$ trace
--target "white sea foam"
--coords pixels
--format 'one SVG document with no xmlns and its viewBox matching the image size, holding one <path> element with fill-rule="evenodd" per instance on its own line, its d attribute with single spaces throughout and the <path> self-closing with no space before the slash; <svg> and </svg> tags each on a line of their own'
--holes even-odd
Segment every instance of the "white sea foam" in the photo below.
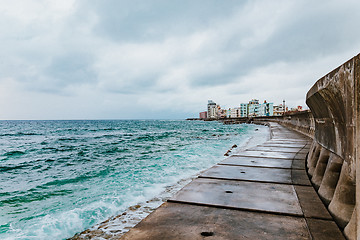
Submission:
<svg viewBox="0 0 360 240">
<path fill-rule="evenodd" d="M 197 172 L 196 174 L 189 176 L 186 174 L 179 175 L 173 178 L 176 179 L 181 179 L 174 184 L 166 186 L 164 191 L 164 186 L 160 185 L 156 188 L 151 188 L 149 196 L 153 195 L 158 196 L 146 201 L 137 202 L 137 204 L 131 206 L 120 214 L 112 217 L 105 221 L 92 227 L 89 231 L 78 236 L 80 239 L 89 236 L 102 238 L 101 236 L 106 237 L 103 239 L 110 239 L 114 237 L 117 238 L 127 232 L 167 200 L 171 197 L 183 187 L 192 181 L 201 172 Z M 254 129 L 254 133 L 248 135 L 240 142 L 234 142 L 234 144 L 239 144 L 237 148 L 233 150 L 234 153 L 243 151 L 248 148 L 254 147 L 263 143 L 270 139 L 270 132 L 269 128 L 263 126 L 259 126 Z"/>
<path fill-rule="evenodd" d="M 80 232 L 89 227 L 98 239 L 119 236 L 135 225 L 195 177 L 200 172 L 212 166 L 224 158 L 223 154 L 236 143 L 239 149 L 251 147 L 266 141 L 269 135 L 267 126 L 241 125 L 227 126 L 214 122 L 156 121 L 138 121 L 60 122 L 44 123 L 44 129 L 40 130 L 36 128 L 31 130 L 40 134 L 36 137 L 28 136 L 22 141 L 12 141 L 20 146 L 3 146 L 7 148 L 19 148 L 26 154 L 6 160 L 15 163 L 18 158 L 20 163 L 27 158 L 29 166 L 12 170 L 0 176 L 0 186 L 12 186 L 11 190 L 17 193 L 19 207 L 29 210 L 12 216 L 0 209 L 0 216 L 10 217 L 8 226 L 0 222 L 4 226 L 0 235 L 0 239 L 62 239 L 73 236 L 76 232 Z M 0 201 L 9 202 L 13 196 L 0 198 Z M 11 202 L 12 212 L 21 209 Z M 77 139 L 73 140 L 56 141 L 60 138 L 65 139 Z M 27 128 L 21 125 L 13 128 Z M 38 149 L 31 149 L 36 145 Z M 26 201 L 19 201 L 25 197 Z M 102 129 L 107 129 L 104 134 Z"/>
<path fill-rule="evenodd" d="M 253 134 L 248 137 L 247 141 L 242 142 L 237 148 L 235 151 L 232 151 L 235 153 L 243 151 L 246 149 L 256 147 L 254 146 L 260 145 L 265 142 L 269 140 L 270 140 L 270 130 L 268 127 L 262 126 L 258 126 L 260 127 L 255 128 L 256 133 Z"/>
</svg>

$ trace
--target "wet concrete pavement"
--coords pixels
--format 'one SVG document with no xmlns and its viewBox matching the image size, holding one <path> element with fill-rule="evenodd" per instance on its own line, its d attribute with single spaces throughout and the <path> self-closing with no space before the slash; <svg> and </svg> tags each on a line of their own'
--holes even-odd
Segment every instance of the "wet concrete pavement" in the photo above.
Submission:
<svg viewBox="0 0 360 240">
<path fill-rule="evenodd" d="M 314 190 L 305 171 L 305 158 L 310 146 L 310 140 L 273 122 L 271 128 L 273 135 L 272 139 L 261 145 L 235 154 L 202 173 L 199 177 L 190 183 L 121 238 L 122 239 L 338 239 L 344 239 L 343 235 Z"/>
</svg>

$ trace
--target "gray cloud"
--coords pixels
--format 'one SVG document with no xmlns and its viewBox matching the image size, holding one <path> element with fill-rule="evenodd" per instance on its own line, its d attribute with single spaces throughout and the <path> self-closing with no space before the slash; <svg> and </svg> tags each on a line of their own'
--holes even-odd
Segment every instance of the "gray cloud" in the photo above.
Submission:
<svg viewBox="0 0 360 240">
<path fill-rule="evenodd" d="M 252 98 L 266 99 L 275 103 L 280 102 L 285 98 L 290 105 L 304 104 L 305 93 L 318 78 L 358 53 L 360 46 L 360 32 L 356 30 L 360 17 L 357 12 L 360 7 L 360 2 L 354 0 L 317 2 L 311 1 L 268 1 L 264 0 L 246 1 L 119 1 L 113 0 L 101 1 L 69 0 L 56 4 L 43 0 L 24 0 L 20 6 L 9 0 L 0 9 L 0 100 L 1 118 L 145 118 L 185 118 L 205 109 L 207 99 L 212 99 L 227 107 L 235 106 Z M 77 111 L 80 105 L 82 112 Z"/>
<path fill-rule="evenodd" d="M 58 56 L 54 57 L 49 65 L 45 68 L 44 73 L 50 79 L 52 79 L 55 84 L 55 87 L 61 88 L 70 85 L 82 84 L 86 83 L 89 84 L 95 82 L 97 79 L 97 74 L 92 66 L 94 62 L 93 58 L 87 54 L 75 53 L 67 53 L 66 55 Z"/>
<path fill-rule="evenodd" d="M 239 1 L 231 0 L 224 2 L 214 0 L 206 1 L 193 1 L 189 0 L 181 1 L 166 1 L 162 0 L 146 1 L 137 0 L 135 1 L 124 1 L 110 0 L 105 3 L 98 1 L 94 1 L 90 3 L 87 1 L 84 2 L 85 8 L 90 8 L 95 12 L 99 18 L 98 24 L 94 27 L 94 33 L 98 35 L 102 35 L 116 41 L 125 42 L 157 41 L 169 36 L 179 36 L 190 33 L 199 29 L 210 26 L 217 18 L 221 18 L 233 12 L 242 5 L 246 3 L 246 0 L 239 4 Z"/>
</svg>

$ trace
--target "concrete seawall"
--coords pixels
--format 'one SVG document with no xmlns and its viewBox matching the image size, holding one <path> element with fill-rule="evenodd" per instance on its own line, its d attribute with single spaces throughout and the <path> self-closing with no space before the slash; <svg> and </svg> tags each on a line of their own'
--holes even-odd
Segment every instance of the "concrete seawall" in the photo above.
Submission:
<svg viewBox="0 0 360 240">
<path fill-rule="evenodd" d="M 337 224 L 348 239 L 360 239 L 358 232 L 360 214 L 358 209 L 360 196 L 360 104 L 360 54 L 343 64 L 317 81 L 307 94 L 306 102 L 311 110 L 295 114 L 278 117 L 260 117 L 252 119 L 225 119 L 223 123 L 234 123 L 251 122 L 263 124 L 267 122 L 276 122 L 302 134 L 313 140 L 306 160 L 306 167 L 308 176 L 313 186 Z"/>
<path fill-rule="evenodd" d="M 239 159 L 230 158 L 203 173 L 200 178 L 182 189 L 174 198 L 152 214 L 121 239 L 156 239 L 160 237 L 166 239 L 201 239 L 207 237 L 217 239 L 241 239 L 249 237 L 253 239 L 342 239 L 342 235 L 338 233 L 334 221 L 347 239 L 360 239 L 358 232 L 359 218 L 358 210 L 360 191 L 360 54 L 317 81 L 307 94 L 306 101 L 311 111 L 277 117 L 261 117 L 250 119 L 223 119 L 225 124 L 251 122 L 268 125 L 274 129 L 274 124 L 280 124 L 305 136 L 303 139 L 278 127 L 278 135 L 268 143 L 253 150 L 249 149 L 242 153 Z M 301 175 L 301 158 L 297 161 L 293 162 L 288 170 L 282 165 L 285 161 L 279 161 L 285 153 L 299 146 L 304 143 L 297 153 L 303 153 L 305 175 Z M 280 190 L 284 184 L 291 184 L 298 197 L 294 198 L 285 190 Z M 284 198 L 272 196 L 272 190 L 267 189 L 267 184 L 281 184 L 270 187 L 275 191 L 282 191 Z M 285 174 L 289 169 L 291 177 L 280 180 L 276 178 Z M 226 197 L 238 191 L 242 192 L 235 199 Z M 215 231 L 200 231 L 211 226 Z M 224 192 L 229 193 L 218 197 L 216 192 Z M 258 160 L 253 159 L 261 156 L 262 160 L 257 167 Z M 266 174 L 269 169 L 278 173 Z M 277 222 L 278 226 L 270 226 L 273 221 Z M 275 220 L 274 215 L 283 216 Z M 220 231 L 219 226 L 228 230 Z M 283 203 L 292 199 L 293 203 Z M 293 224 L 297 225 L 297 230 L 293 229 Z M 275 197 L 271 203 L 266 201 Z M 312 141 L 308 148 L 307 141 Z M 216 218 L 216 213 L 223 216 Z M 297 216 L 297 220 L 289 219 Z M 275 166 L 270 166 L 274 160 Z M 238 181 L 236 184 L 228 181 Z M 254 186 L 244 187 L 256 183 Z M 313 194 L 314 189 L 318 194 Z M 229 210 L 239 211 L 234 213 Z M 301 222 L 302 217 L 306 222 Z"/>
<path fill-rule="evenodd" d="M 313 139 L 312 144 L 307 159 L 307 168 L 309 177 L 315 189 L 333 217 L 348 239 L 360 239 L 360 235 L 357 230 L 359 225 L 359 216 L 358 209 L 360 193 L 360 124 L 360 54 L 340 66 L 317 81 L 307 94 L 306 98 L 306 102 L 311 111 L 280 117 L 271 117 L 255 118 L 253 122 L 267 122 L 265 121 L 277 122 L 291 129 L 301 133 Z"/>
<path fill-rule="evenodd" d="M 308 92 L 306 101 L 312 112 L 315 126 L 315 131 L 314 138 L 307 161 L 308 172 L 315 187 L 331 213 L 340 227 L 344 229 L 345 236 L 349 239 L 359 239 L 360 235 L 356 233 L 359 224 L 357 210 L 359 203 L 359 184 L 355 184 L 360 180 L 359 174 L 360 140 L 360 54 L 337 68 L 316 82 L 314 86 Z"/>
<path fill-rule="evenodd" d="M 119 239 L 205 239 L 293 239 L 345 239 L 313 188 L 306 173 L 305 158 L 310 149 L 311 139 L 286 128 L 277 123 L 272 122 L 268 124 L 272 132 L 272 139 L 259 146 L 238 152 L 211 168 L 205 171 L 154 212 Z"/>
<path fill-rule="evenodd" d="M 359 225 L 360 165 L 360 54 L 317 81 L 307 94 L 306 101 L 311 110 L 285 116 L 232 119 L 222 119 L 226 124 L 250 122 L 267 125 L 271 128 L 272 139 L 262 145 L 236 153 L 203 173 L 122 237 L 119 239 L 278 239 L 346 239 L 354 240 L 360 238 L 357 230 Z"/>
</svg>

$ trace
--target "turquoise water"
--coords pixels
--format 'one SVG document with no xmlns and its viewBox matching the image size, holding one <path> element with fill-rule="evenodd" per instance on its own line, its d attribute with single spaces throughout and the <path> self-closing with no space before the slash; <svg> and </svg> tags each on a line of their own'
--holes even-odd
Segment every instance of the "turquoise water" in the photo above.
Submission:
<svg viewBox="0 0 360 240">
<path fill-rule="evenodd" d="M 108 218 L 125 210 L 130 206 L 143 203 L 163 193 L 169 186 L 179 184 L 181 180 L 193 177 L 200 171 L 208 168 L 223 159 L 223 154 L 234 144 L 241 146 L 253 142 L 263 141 L 267 136 L 265 127 L 252 125 L 226 125 L 216 122 L 155 120 L 121 120 L 97 121 L 0 121 L 0 239 L 65 239 Z"/>
</svg>

